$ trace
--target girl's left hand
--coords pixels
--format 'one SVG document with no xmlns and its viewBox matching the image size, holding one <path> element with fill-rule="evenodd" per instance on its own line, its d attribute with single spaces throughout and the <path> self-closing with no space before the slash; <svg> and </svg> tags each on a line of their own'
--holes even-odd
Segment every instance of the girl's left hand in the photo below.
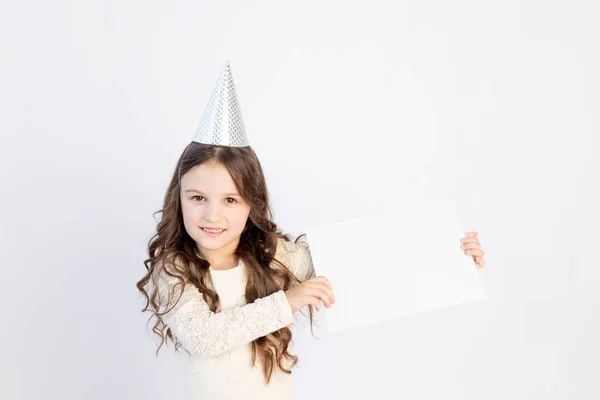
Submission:
<svg viewBox="0 0 600 400">
<path fill-rule="evenodd" d="M 484 252 L 481 248 L 481 246 L 477 237 L 477 232 L 466 232 L 464 237 L 460 239 L 461 243 L 460 248 L 466 253 L 464 254 L 472 256 L 477 268 L 479 269 L 485 266 L 484 256 Z"/>
</svg>

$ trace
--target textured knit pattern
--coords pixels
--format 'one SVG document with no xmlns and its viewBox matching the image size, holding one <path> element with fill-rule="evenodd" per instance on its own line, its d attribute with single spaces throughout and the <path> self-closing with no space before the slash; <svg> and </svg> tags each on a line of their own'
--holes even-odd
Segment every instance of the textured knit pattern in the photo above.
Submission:
<svg viewBox="0 0 600 400">
<path fill-rule="evenodd" d="M 251 357 L 251 341 L 290 325 L 294 322 L 291 308 L 283 289 L 247 305 L 245 299 L 246 271 L 242 262 L 236 267 L 228 270 L 210 270 L 212 284 L 220 299 L 220 312 L 211 312 L 198 289 L 191 283 L 186 284 L 182 296 L 173 309 L 161 318 L 181 344 L 178 353 L 183 364 L 190 400 L 255 399 L 265 400 L 272 399 L 284 400 L 295 399 L 292 377 L 276 368 L 269 384 L 265 383 L 260 360 L 252 368 Z M 303 243 L 286 242 L 279 239 L 275 258 L 284 263 L 302 281 L 314 276 L 314 270 L 308 246 Z M 163 296 L 166 288 L 176 295 L 173 301 L 177 299 L 181 290 L 172 278 L 159 280 L 158 286 Z"/>
</svg>

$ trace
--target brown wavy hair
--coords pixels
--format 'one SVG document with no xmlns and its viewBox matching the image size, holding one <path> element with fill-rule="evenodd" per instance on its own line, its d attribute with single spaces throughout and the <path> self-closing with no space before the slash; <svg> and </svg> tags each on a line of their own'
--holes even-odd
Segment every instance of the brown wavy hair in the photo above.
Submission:
<svg viewBox="0 0 600 400">
<path fill-rule="evenodd" d="M 282 289 L 287 290 L 300 282 L 287 266 L 275 258 L 278 237 L 290 243 L 290 235 L 283 233 L 274 222 L 264 175 L 259 159 L 251 147 L 235 147 L 210 145 L 191 142 L 183 152 L 178 161 L 165 196 L 162 209 L 156 212 L 163 215 L 157 226 L 157 230 L 148 243 L 148 258 L 144 262 L 147 271 L 145 276 L 135 284 L 147 301 L 143 310 L 152 312 L 149 321 L 155 316 L 156 322 L 151 330 L 161 338 L 156 354 L 165 342 L 172 341 L 177 352 L 181 343 L 175 340 L 173 334 L 160 317 L 170 310 L 161 311 L 168 304 L 175 305 L 181 296 L 173 303 L 170 294 L 165 305 L 155 286 L 146 291 L 149 282 L 161 272 L 177 279 L 182 289 L 185 282 L 192 282 L 199 290 L 212 312 L 218 312 L 220 298 L 210 285 L 209 263 L 196 254 L 196 243 L 185 230 L 180 197 L 181 189 L 181 177 L 193 167 L 206 163 L 217 163 L 223 165 L 229 172 L 240 194 L 251 208 L 245 228 L 241 235 L 236 254 L 247 267 L 247 281 L 245 297 L 248 304 Z M 297 364 L 298 357 L 287 352 L 293 334 L 288 326 L 252 341 L 252 365 L 256 366 L 257 356 L 262 362 L 265 381 L 268 385 L 276 366 L 289 375 L 292 371 L 284 366 L 284 359 L 291 361 L 291 368 Z M 313 328 L 313 307 L 309 306 L 311 333 Z M 304 236 L 300 235 L 295 242 Z"/>
</svg>

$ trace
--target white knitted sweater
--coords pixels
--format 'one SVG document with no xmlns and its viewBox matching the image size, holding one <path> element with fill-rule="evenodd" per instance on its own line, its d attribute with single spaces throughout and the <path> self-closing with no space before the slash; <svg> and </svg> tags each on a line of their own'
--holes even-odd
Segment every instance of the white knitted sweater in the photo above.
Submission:
<svg viewBox="0 0 600 400">
<path fill-rule="evenodd" d="M 291 308 L 283 289 L 247 305 L 245 299 L 246 272 L 244 263 L 240 262 L 237 267 L 227 270 L 210 270 L 213 287 L 220 297 L 220 311 L 213 314 L 196 287 L 188 281 L 181 298 L 172 310 L 161 318 L 170 327 L 176 338 L 182 345 L 179 349 L 190 400 L 242 400 L 295 399 L 292 377 L 276 368 L 269 384 L 265 384 L 260 360 L 255 367 L 251 367 L 251 341 L 290 325 L 294 322 Z M 289 267 L 298 278 L 303 281 L 314 275 L 314 271 L 309 249 L 306 244 L 289 242 L 279 239 L 275 257 Z M 163 275 L 156 284 L 163 295 L 165 289 L 173 290 L 173 279 Z M 178 298 L 181 288 L 177 285 L 173 301 Z"/>
</svg>

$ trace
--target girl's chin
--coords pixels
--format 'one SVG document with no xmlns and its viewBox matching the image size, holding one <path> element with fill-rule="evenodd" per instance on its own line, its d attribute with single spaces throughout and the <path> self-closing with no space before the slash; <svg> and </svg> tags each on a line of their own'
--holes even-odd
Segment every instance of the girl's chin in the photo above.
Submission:
<svg viewBox="0 0 600 400">
<path fill-rule="evenodd" d="M 213 238 L 209 238 L 203 237 L 198 240 L 198 243 L 203 247 L 211 249 L 219 248 L 223 246 L 224 245 L 224 241 L 220 238 L 217 239 Z"/>
<path fill-rule="evenodd" d="M 209 237 L 201 234 L 197 241 L 200 246 L 211 250 L 215 250 L 223 247 L 227 245 L 230 241 L 227 236 L 220 235 L 217 237 Z"/>
</svg>

